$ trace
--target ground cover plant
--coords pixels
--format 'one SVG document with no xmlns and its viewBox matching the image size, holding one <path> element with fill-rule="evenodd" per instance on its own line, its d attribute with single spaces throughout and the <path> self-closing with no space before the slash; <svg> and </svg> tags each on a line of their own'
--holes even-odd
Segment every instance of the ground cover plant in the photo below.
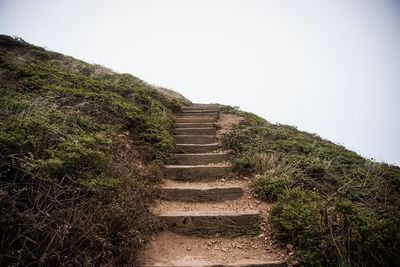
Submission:
<svg viewBox="0 0 400 267">
<path fill-rule="evenodd" d="M 98 65 L 94 65 L 31 45 L 18 38 L 0 35 L 0 224 L 0 265 L 86 265 L 123 264 L 133 261 L 135 249 L 157 228 L 157 223 L 148 211 L 148 206 L 156 193 L 155 186 L 159 172 L 159 166 L 167 162 L 173 145 L 170 113 L 188 101 L 177 93 L 152 86 L 137 78 L 127 74 L 119 74 Z"/>
<path fill-rule="evenodd" d="M 234 156 L 233 161 L 237 172 L 254 175 L 252 190 L 257 197 L 266 201 L 277 201 L 270 215 L 270 219 L 276 230 L 278 238 L 295 246 L 295 256 L 304 266 L 395 266 L 400 260 L 400 168 L 366 159 L 343 147 L 323 139 L 315 135 L 300 131 L 294 127 L 270 123 L 255 115 L 229 107 L 221 107 L 222 111 L 238 114 L 245 119 L 222 139 L 224 146 L 233 150 Z"/>
</svg>

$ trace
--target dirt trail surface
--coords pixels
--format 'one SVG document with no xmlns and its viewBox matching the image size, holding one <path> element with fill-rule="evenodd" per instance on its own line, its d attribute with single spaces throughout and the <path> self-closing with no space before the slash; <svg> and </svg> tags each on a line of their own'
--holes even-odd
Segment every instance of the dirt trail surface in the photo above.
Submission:
<svg viewBox="0 0 400 267">
<path fill-rule="evenodd" d="M 264 266 L 287 266 L 292 252 L 278 244 L 274 239 L 268 222 L 267 215 L 271 205 L 254 199 L 250 192 L 250 178 L 238 178 L 231 172 L 227 174 L 221 171 L 221 176 L 210 179 L 197 175 L 190 177 L 193 173 L 185 172 L 185 165 L 172 165 L 174 169 L 174 173 L 165 177 L 162 184 L 164 195 L 163 199 L 156 202 L 151 211 L 169 226 L 163 231 L 156 234 L 145 245 L 138 258 L 139 266 Z M 218 139 L 235 125 L 241 121 L 240 117 L 230 114 L 220 114 L 210 105 L 194 105 L 182 110 L 182 114 L 176 114 L 175 118 L 179 120 L 179 116 L 193 117 L 200 116 L 206 111 L 218 114 L 205 123 L 212 123 L 217 129 L 216 135 Z M 215 167 L 228 165 L 226 161 L 218 162 L 217 154 L 214 158 L 212 154 L 228 152 L 214 147 L 207 151 L 210 155 L 204 156 L 204 149 L 199 153 L 179 153 L 178 161 L 191 162 L 195 156 L 201 157 L 197 166 L 205 166 L 214 167 L 214 177 L 215 175 Z M 197 135 L 201 141 L 201 135 L 196 133 L 196 129 L 191 131 L 194 137 L 189 139 L 192 146 L 196 146 Z M 176 132 L 182 131 L 179 122 L 176 126 Z M 176 172 L 184 174 L 176 180 Z M 213 163 L 203 164 L 208 160 Z M 205 131 L 199 128 L 199 133 Z M 205 175 L 210 172 L 204 171 Z"/>
</svg>

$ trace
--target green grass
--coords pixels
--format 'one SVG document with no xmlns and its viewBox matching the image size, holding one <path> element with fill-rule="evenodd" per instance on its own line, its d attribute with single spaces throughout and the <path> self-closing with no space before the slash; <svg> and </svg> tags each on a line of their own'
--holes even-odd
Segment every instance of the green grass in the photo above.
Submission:
<svg viewBox="0 0 400 267">
<path fill-rule="evenodd" d="M 139 151 L 141 159 L 155 166 L 170 162 L 170 153 L 173 147 L 171 112 L 189 102 L 180 95 L 169 90 L 154 87 L 131 75 L 115 73 L 103 67 L 86 63 L 27 43 L 21 39 L 0 35 L 0 208 L 2 215 L 0 221 L 0 251 L 0 265 L 23 265 L 32 264 L 55 265 L 83 265 L 120 264 L 131 262 L 134 251 L 157 226 L 147 207 L 156 194 L 154 187 L 157 180 L 150 169 L 157 173 L 157 167 L 139 171 L 133 162 L 138 157 L 131 150 Z M 114 148 L 122 142 L 120 136 L 125 136 L 124 142 L 134 142 L 129 146 L 122 145 L 119 149 Z"/>
<path fill-rule="evenodd" d="M 254 115 L 228 107 L 224 107 L 225 112 L 230 112 L 245 117 L 243 121 L 223 138 L 223 144 L 234 151 L 234 166 L 237 172 L 254 175 L 252 186 L 255 196 L 267 201 L 277 201 L 269 217 L 277 231 L 277 236 L 285 242 L 289 242 L 295 245 L 295 257 L 305 266 L 394 266 L 400 259 L 400 214 L 400 168 L 383 163 L 379 163 L 366 159 L 347 149 L 312 134 L 300 131 L 291 126 L 272 124 Z"/>
</svg>

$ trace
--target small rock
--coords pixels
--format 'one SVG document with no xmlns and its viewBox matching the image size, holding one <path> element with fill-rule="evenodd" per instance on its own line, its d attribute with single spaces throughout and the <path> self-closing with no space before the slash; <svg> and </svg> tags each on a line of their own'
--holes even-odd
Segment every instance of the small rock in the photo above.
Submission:
<svg viewBox="0 0 400 267">
<path fill-rule="evenodd" d="M 226 252 L 228 250 L 224 248 L 220 249 L 224 252 Z"/>
<path fill-rule="evenodd" d="M 265 237 L 265 234 L 262 234 L 258 235 L 258 238 L 262 238 Z"/>
<path fill-rule="evenodd" d="M 237 243 L 235 245 L 236 248 L 243 249 L 243 246 Z"/>
<path fill-rule="evenodd" d="M 223 178 L 219 180 L 222 182 L 225 182 L 227 180 Z"/>
<path fill-rule="evenodd" d="M 258 205 L 262 202 L 258 200 L 255 200 L 255 203 Z"/>
<path fill-rule="evenodd" d="M 288 252 L 289 256 L 293 256 L 294 254 L 294 252 L 289 252 L 289 254 Z"/>
<path fill-rule="evenodd" d="M 247 259 L 251 258 L 247 255 L 243 256 Z"/>
<path fill-rule="evenodd" d="M 216 233 L 215 236 L 217 238 L 221 237 L 221 233 Z"/>
<path fill-rule="evenodd" d="M 299 262 L 296 260 L 294 260 L 290 262 L 292 265 L 294 267 L 300 266 Z"/>
<path fill-rule="evenodd" d="M 289 251 L 293 251 L 294 246 L 291 244 L 287 244 L 286 246 Z"/>
<path fill-rule="evenodd" d="M 187 251 L 191 251 L 191 247 L 187 247 Z"/>
</svg>

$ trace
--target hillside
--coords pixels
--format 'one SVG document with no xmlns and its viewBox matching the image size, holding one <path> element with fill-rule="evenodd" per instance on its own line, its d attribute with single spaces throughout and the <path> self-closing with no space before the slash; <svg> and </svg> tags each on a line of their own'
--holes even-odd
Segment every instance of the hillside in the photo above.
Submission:
<svg viewBox="0 0 400 267">
<path fill-rule="evenodd" d="M 305 266 L 394 266 L 400 261 L 400 247 L 398 241 L 400 237 L 400 168 L 366 159 L 343 147 L 322 139 L 316 135 L 299 131 L 294 127 L 270 123 L 255 115 L 228 107 L 222 107 L 225 112 L 239 115 L 245 119 L 230 132 L 225 135 L 222 141 L 226 147 L 234 151 L 233 161 L 236 171 L 244 175 L 254 175 L 252 190 L 255 196 L 262 200 L 276 203 L 270 214 L 269 218 L 277 232 L 277 236 L 280 240 L 294 245 L 296 258 Z"/>
<path fill-rule="evenodd" d="M 238 255 L 228 256 L 232 251 L 221 250 L 222 243 L 231 248 L 234 240 L 238 251 L 243 252 L 240 242 L 251 244 L 249 257 L 269 258 L 269 254 L 288 261 L 289 265 L 320 266 L 394 266 L 400 259 L 400 168 L 366 159 L 347 149 L 309 133 L 298 131 L 295 127 L 270 123 L 255 115 L 224 105 L 190 106 L 191 102 L 175 91 L 152 86 L 129 74 L 120 74 L 98 65 L 94 65 L 29 44 L 21 39 L 0 35 L 0 241 L 0 266 L 58 265 L 119 266 L 133 264 L 144 244 L 156 246 L 159 241 L 155 237 L 165 226 L 160 215 L 156 217 L 152 211 L 156 205 L 155 198 L 166 198 L 165 177 L 181 179 L 183 174 L 201 179 L 199 167 L 220 167 L 225 170 L 207 181 L 207 187 L 232 185 L 229 190 L 249 185 L 241 200 L 228 200 L 222 203 L 222 191 L 215 190 L 207 195 L 214 203 L 178 203 L 174 208 L 192 212 L 211 208 L 219 212 L 226 212 L 225 205 L 256 206 L 262 218 L 261 227 L 233 229 L 235 233 L 224 236 L 226 229 L 197 233 L 194 237 L 182 236 L 192 247 L 185 247 L 182 256 L 207 251 L 217 246 L 221 259 L 233 259 Z M 201 151 L 190 151 L 194 138 L 187 133 L 203 134 L 201 149 L 209 148 L 213 156 L 204 155 Z M 213 115 L 209 128 L 183 128 L 185 123 L 202 120 L 206 112 Z M 200 187 L 186 195 L 173 193 L 172 198 L 204 197 Z M 167 234 L 166 247 L 181 249 L 174 234 Z M 228 215 L 222 217 L 217 227 L 226 228 Z M 180 149 L 191 158 L 174 154 Z M 178 182 L 166 181 L 170 185 L 184 187 Z M 200 240 L 207 245 L 193 249 Z M 185 173 L 177 168 L 196 169 Z M 169 229 L 178 226 L 171 222 Z M 190 189 L 191 180 L 185 186 Z"/>
<path fill-rule="evenodd" d="M 154 220 L 147 208 L 155 194 L 154 183 L 158 179 L 159 165 L 168 162 L 173 145 L 170 113 L 188 101 L 177 93 L 152 86 L 128 74 L 118 74 L 101 66 L 90 64 L 28 44 L 22 40 L 2 35 L 0 39 L 0 193 L 1 212 L 0 227 L 1 234 L 0 255 L 0 265 L 15 264 L 26 267 L 29 263 L 54 264 L 98 264 L 114 261 L 119 264 L 130 260 L 132 253 L 156 227 Z"/>
</svg>

